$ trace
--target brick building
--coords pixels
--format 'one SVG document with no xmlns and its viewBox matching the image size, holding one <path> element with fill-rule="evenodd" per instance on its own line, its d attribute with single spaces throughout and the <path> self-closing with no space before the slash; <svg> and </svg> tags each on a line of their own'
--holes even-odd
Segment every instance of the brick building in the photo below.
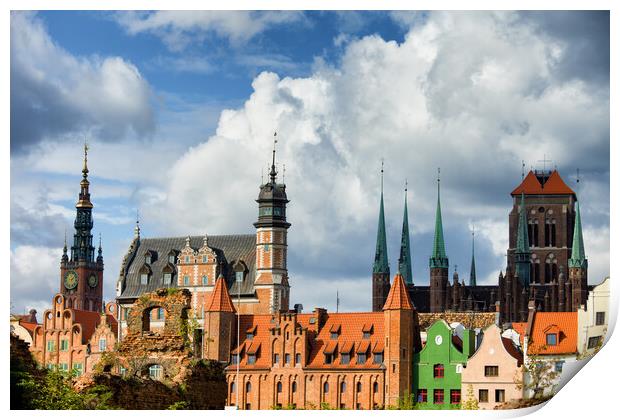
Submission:
<svg viewBox="0 0 620 420">
<path fill-rule="evenodd" d="M 228 388 L 228 404 L 247 409 L 268 409 L 274 407 L 294 407 L 319 408 L 326 405 L 339 408 L 367 409 L 395 404 L 411 390 L 413 353 L 421 348 L 417 314 L 408 297 L 402 276 L 397 273 L 382 312 L 354 313 L 330 313 L 318 307 L 311 313 L 282 312 L 275 314 L 237 314 L 223 277 L 218 279 L 207 306 L 206 325 L 205 355 L 209 358 L 231 362 L 226 368 Z M 237 321 L 240 327 L 240 338 L 236 337 Z"/>
<path fill-rule="evenodd" d="M 499 312 L 501 322 L 526 321 L 529 301 L 534 300 L 539 311 L 573 312 L 586 303 L 588 294 L 587 267 L 579 206 L 575 192 L 562 179 L 557 170 L 549 171 L 530 171 L 512 192 L 513 206 L 509 215 L 509 240 L 505 273 L 499 273 L 498 285 L 477 285 L 476 277 L 473 238 L 471 266 L 468 285 L 455 272 L 451 283 L 448 278 L 449 262 L 444 239 L 440 197 L 440 179 L 437 179 L 437 199 L 433 247 L 429 261 L 430 273 L 429 285 L 414 285 L 411 276 L 411 263 L 406 195 L 399 261 L 399 271 L 404 274 L 411 300 L 420 313 L 437 313 L 451 311 Z M 389 268 L 383 206 L 383 193 L 381 193 L 376 251 L 372 274 L 372 310 L 380 310 L 389 290 Z"/>
<path fill-rule="evenodd" d="M 195 318 L 200 325 L 204 326 L 204 314 L 218 277 L 222 276 L 231 295 L 235 296 L 234 302 L 236 310 L 243 314 L 269 314 L 288 310 L 290 289 L 287 266 L 287 232 L 290 225 L 286 219 L 286 206 L 288 201 L 285 184 L 277 182 L 274 147 L 272 165 L 268 182 L 260 186 L 258 199 L 258 219 L 254 224 L 255 234 L 208 236 L 195 236 L 164 238 L 144 238 L 140 236 L 139 224 L 136 225 L 134 238 L 122 262 L 117 287 L 117 300 L 120 310 L 121 335 L 126 332 L 126 315 L 139 296 L 162 287 L 176 287 L 189 289 L 192 294 L 190 317 Z M 162 314 L 152 313 L 155 319 Z"/>
</svg>

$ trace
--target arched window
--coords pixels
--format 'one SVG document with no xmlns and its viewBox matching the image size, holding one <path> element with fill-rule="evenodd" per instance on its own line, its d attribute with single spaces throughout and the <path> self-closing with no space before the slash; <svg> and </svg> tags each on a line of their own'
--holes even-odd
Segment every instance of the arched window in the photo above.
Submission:
<svg viewBox="0 0 620 420">
<path fill-rule="evenodd" d="M 342 381 L 344 382 L 341 382 L 340 387 L 340 392 L 342 393 L 346 392 L 346 382 Z"/>
<path fill-rule="evenodd" d="M 356 392 L 358 392 L 358 393 L 362 391 L 362 385 L 361 381 L 358 381 L 356 385 Z"/>
<path fill-rule="evenodd" d="M 252 392 L 251 391 L 251 384 L 252 383 L 248 382 L 247 381 L 246 385 L 245 389 L 246 388 L 245 392 L 248 393 Z"/>
<path fill-rule="evenodd" d="M 548 219 L 545 219 L 545 247 L 553 246 L 552 245 L 552 223 L 551 219 L 546 218 Z"/>
<path fill-rule="evenodd" d="M 374 382 L 373 385 L 373 393 L 377 393 L 378 391 L 379 385 L 378 387 L 378 382 Z"/>
<path fill-rule="evenodd" d="M 282 384 L 283 383 L 279 382 L 277 384 L 277 393 L 281 393 L 282 391 Z"/>
<path fill-rule="evenodd" d="M 297 392 L 297 385 L 296 381 L 293 381 L 291 387 L 291 389 L 293 393 Z"/>
<path fill-rule="evenodd" d="M 328 382 L 324 382 L 323 387 L 323 391 L 325 394 L 329 392 L 329 384 Z"/>
<path fill-rule="evenodd" d="M 149 368 L 149 376 L 151 379 L 158 380 L 162 378 L 163 373 L 163 369 L 161 365 L 151 365 Z"/>
<path fill-rule="evenodd" d="M 202 278 L 202 285 L 208 285 L 208 277 L 207 275 L 203 275 Z"/>
</svg>

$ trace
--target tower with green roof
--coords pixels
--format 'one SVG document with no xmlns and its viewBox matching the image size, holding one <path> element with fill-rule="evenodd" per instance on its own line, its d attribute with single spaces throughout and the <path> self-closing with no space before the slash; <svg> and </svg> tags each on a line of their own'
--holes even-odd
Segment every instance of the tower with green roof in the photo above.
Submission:
<svg viewBox="0 0 620 420">
<path fill-rule="evenodd" d="M 399 266 L 399 271 L 403 277 L 406 285 L 413 285 L 412 268 L 411 255 L 410 240 L 408 222 L 407 193 L 407 184 L 405 187 L 405 198 L 403 222 L 401 239 L 400 254 L 398 262 Z"/>
<path fill-rule="evenodd" d="M 383 163 L 382 161 L 381 176 L 381 190 L 379 215 L 375 256 L 373 265 L 372 282 L 372 311 L 381 311 L 387 298 L 390 288 L 390 273 L 387 250 L 387 244 L 385 223 L 383 195 Z"/>
<path fill-rule="evenodd" d="M 448 273 L 449 261 L 445 251 L 440 200 L 440 185 L 439 170 L 438 168 L 437 189 L 437 202 L 434 237 L 432 254 L 429 260 L 430 272 L 430 308 L 431 312 L 443 312 L 445 309 L 446 289 L 448 282 Z"/>
<path fill-rule="evenodd" d="M 515 252 L 515 257 L 516 273 L 522 286 L 527 289 L 529 289 L 531 268 L 531 255 L 529 247 L 528 229 L 526 209 L 525 206 L 525 197 L 523 193 L 521 193 L 521 200 L 519 212 L 519 217 L 517 233 L 517 242 Z"/>
<path fill-rule="evenodd" d="M 587 273 L 588 261 L 585 255 L 582 227 L 581 221 L 579 201 L 575 202 L 575 218 L 571 256 L 568 261 L 569 273 L 569 280 L 572 290 L 572 306 L 573 310 L 586 303 L 588 291 L 587 280 Z"/>
</svg>

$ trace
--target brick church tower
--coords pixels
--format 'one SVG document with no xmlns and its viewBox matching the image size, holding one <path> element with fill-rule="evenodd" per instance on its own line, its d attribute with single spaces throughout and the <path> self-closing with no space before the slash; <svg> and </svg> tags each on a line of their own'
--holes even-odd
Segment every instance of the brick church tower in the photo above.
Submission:
<svg viewBox="0 0 620 420">
<path fill-rule="evenodd" d="M 438 175 L 437 184 L 437 200 L 435 229 L 432 254 L 429 260 L 430 274 L 430 312 L 443 312 L 446 308 L 446 291 L 448 284 L 448 273 L 449 261 L 445 251 L 440 201 L 440 179 Z"/>
<path fill-rule="evenodd" d="M 269 174 L 269 181 L 261 186 L 257 202 L 259 206 L 259 219 L 253 224 L 256 228 L 256 268 L 257 274 L 255 282 L 257 293 L 261 301 L 269 302 L 269 312 L 276 312 L 283 310 L 288 310 L 290 287 L 288 282 L 287 259 L 287 231 L 291 225 L 286 220 L 286 205 L 289 201 L 286 192 L 286 185 L 277 183 L 277 173 L 275 163 L 275 138 L 274 144 L 271 170 Z M 267 294 L 270 296 L 259 296 Z"/>
<path fill-rule="evenodd" d="M 382 162 L 381 177 L 381 191 L 380 206 L 377 235 L 375 259 L 374 258 L 372 277 L 372 311 L 377 312 L 382 311 L 385 302 L 390 291 L 390 272 L 387 251 L 387 246 L 384 211 L 383 188 L 383 164 Z"/>
<path fill-rule="evenodd" d="M 67 255 L 67 248 L 66 237 L 60 267 L 60 293 L 66 296 L 67 307 L 77 309 L 92 311 L 102 311 L 103 283 L 103 271 L 104 267 L 101 244 L 100 240 L 96 260 L 92 232 L 93 224 L 92 213 L 93 205 L 90 200 L 87 160 L 88 145 L 84 146 L 83 178 L 80 183 L 80 191 L 78 201 L 76 205 L 76 216 L 74 224 L 75 231 L 71 248 L 70 256 Z"/>
</svg>

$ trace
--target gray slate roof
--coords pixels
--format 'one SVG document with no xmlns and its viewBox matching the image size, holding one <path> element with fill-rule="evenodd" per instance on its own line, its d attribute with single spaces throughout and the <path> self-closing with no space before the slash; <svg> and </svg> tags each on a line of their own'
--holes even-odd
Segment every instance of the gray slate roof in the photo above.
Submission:
<svg viewBox="0 0 620 420">
<path fill-rule="evenodd" d="M 139 246 L 136 251 L 130 250 L 126 257 L 127 265 L 122 271 L 120 280 L 121 284 L 121 294 L 116 298 L 136 298 L 145 293 L 150 292 L 162 287 L 171 287 L 163 284 L 163 269 L 168 263 L 168 255 L 171 250 L 179 251 L 185 247 L 186 237 L 169 237 L 167 238 L 140 238 Z M 256 237 L 252 234 L 244 235 L 230 235 L 208 236 L 208 244 L 216 253 L 219 261 L 224 261 L 222 272 L 226 280 L 231 295 L 236 295 L 238 286 L 234 279 L 235 275 L 232 265 L 239 260 L 243 261 L 248 269 L 244 281 L 241 285 L 241 295 L 247 296 L 255 293 L 254 289 L 256 252 Z M 140 284 L 139 271 L 144 263 L 144 256 L 147 251 L 155 252 L 157 257 L 150 265 L 152 273 L 148 286 Z M 190 246 L 196 250 L 203 246 L 203 236 L 190 236 Z M 176 285 L 177 276 L 174 281 Z"/>
</svg>

